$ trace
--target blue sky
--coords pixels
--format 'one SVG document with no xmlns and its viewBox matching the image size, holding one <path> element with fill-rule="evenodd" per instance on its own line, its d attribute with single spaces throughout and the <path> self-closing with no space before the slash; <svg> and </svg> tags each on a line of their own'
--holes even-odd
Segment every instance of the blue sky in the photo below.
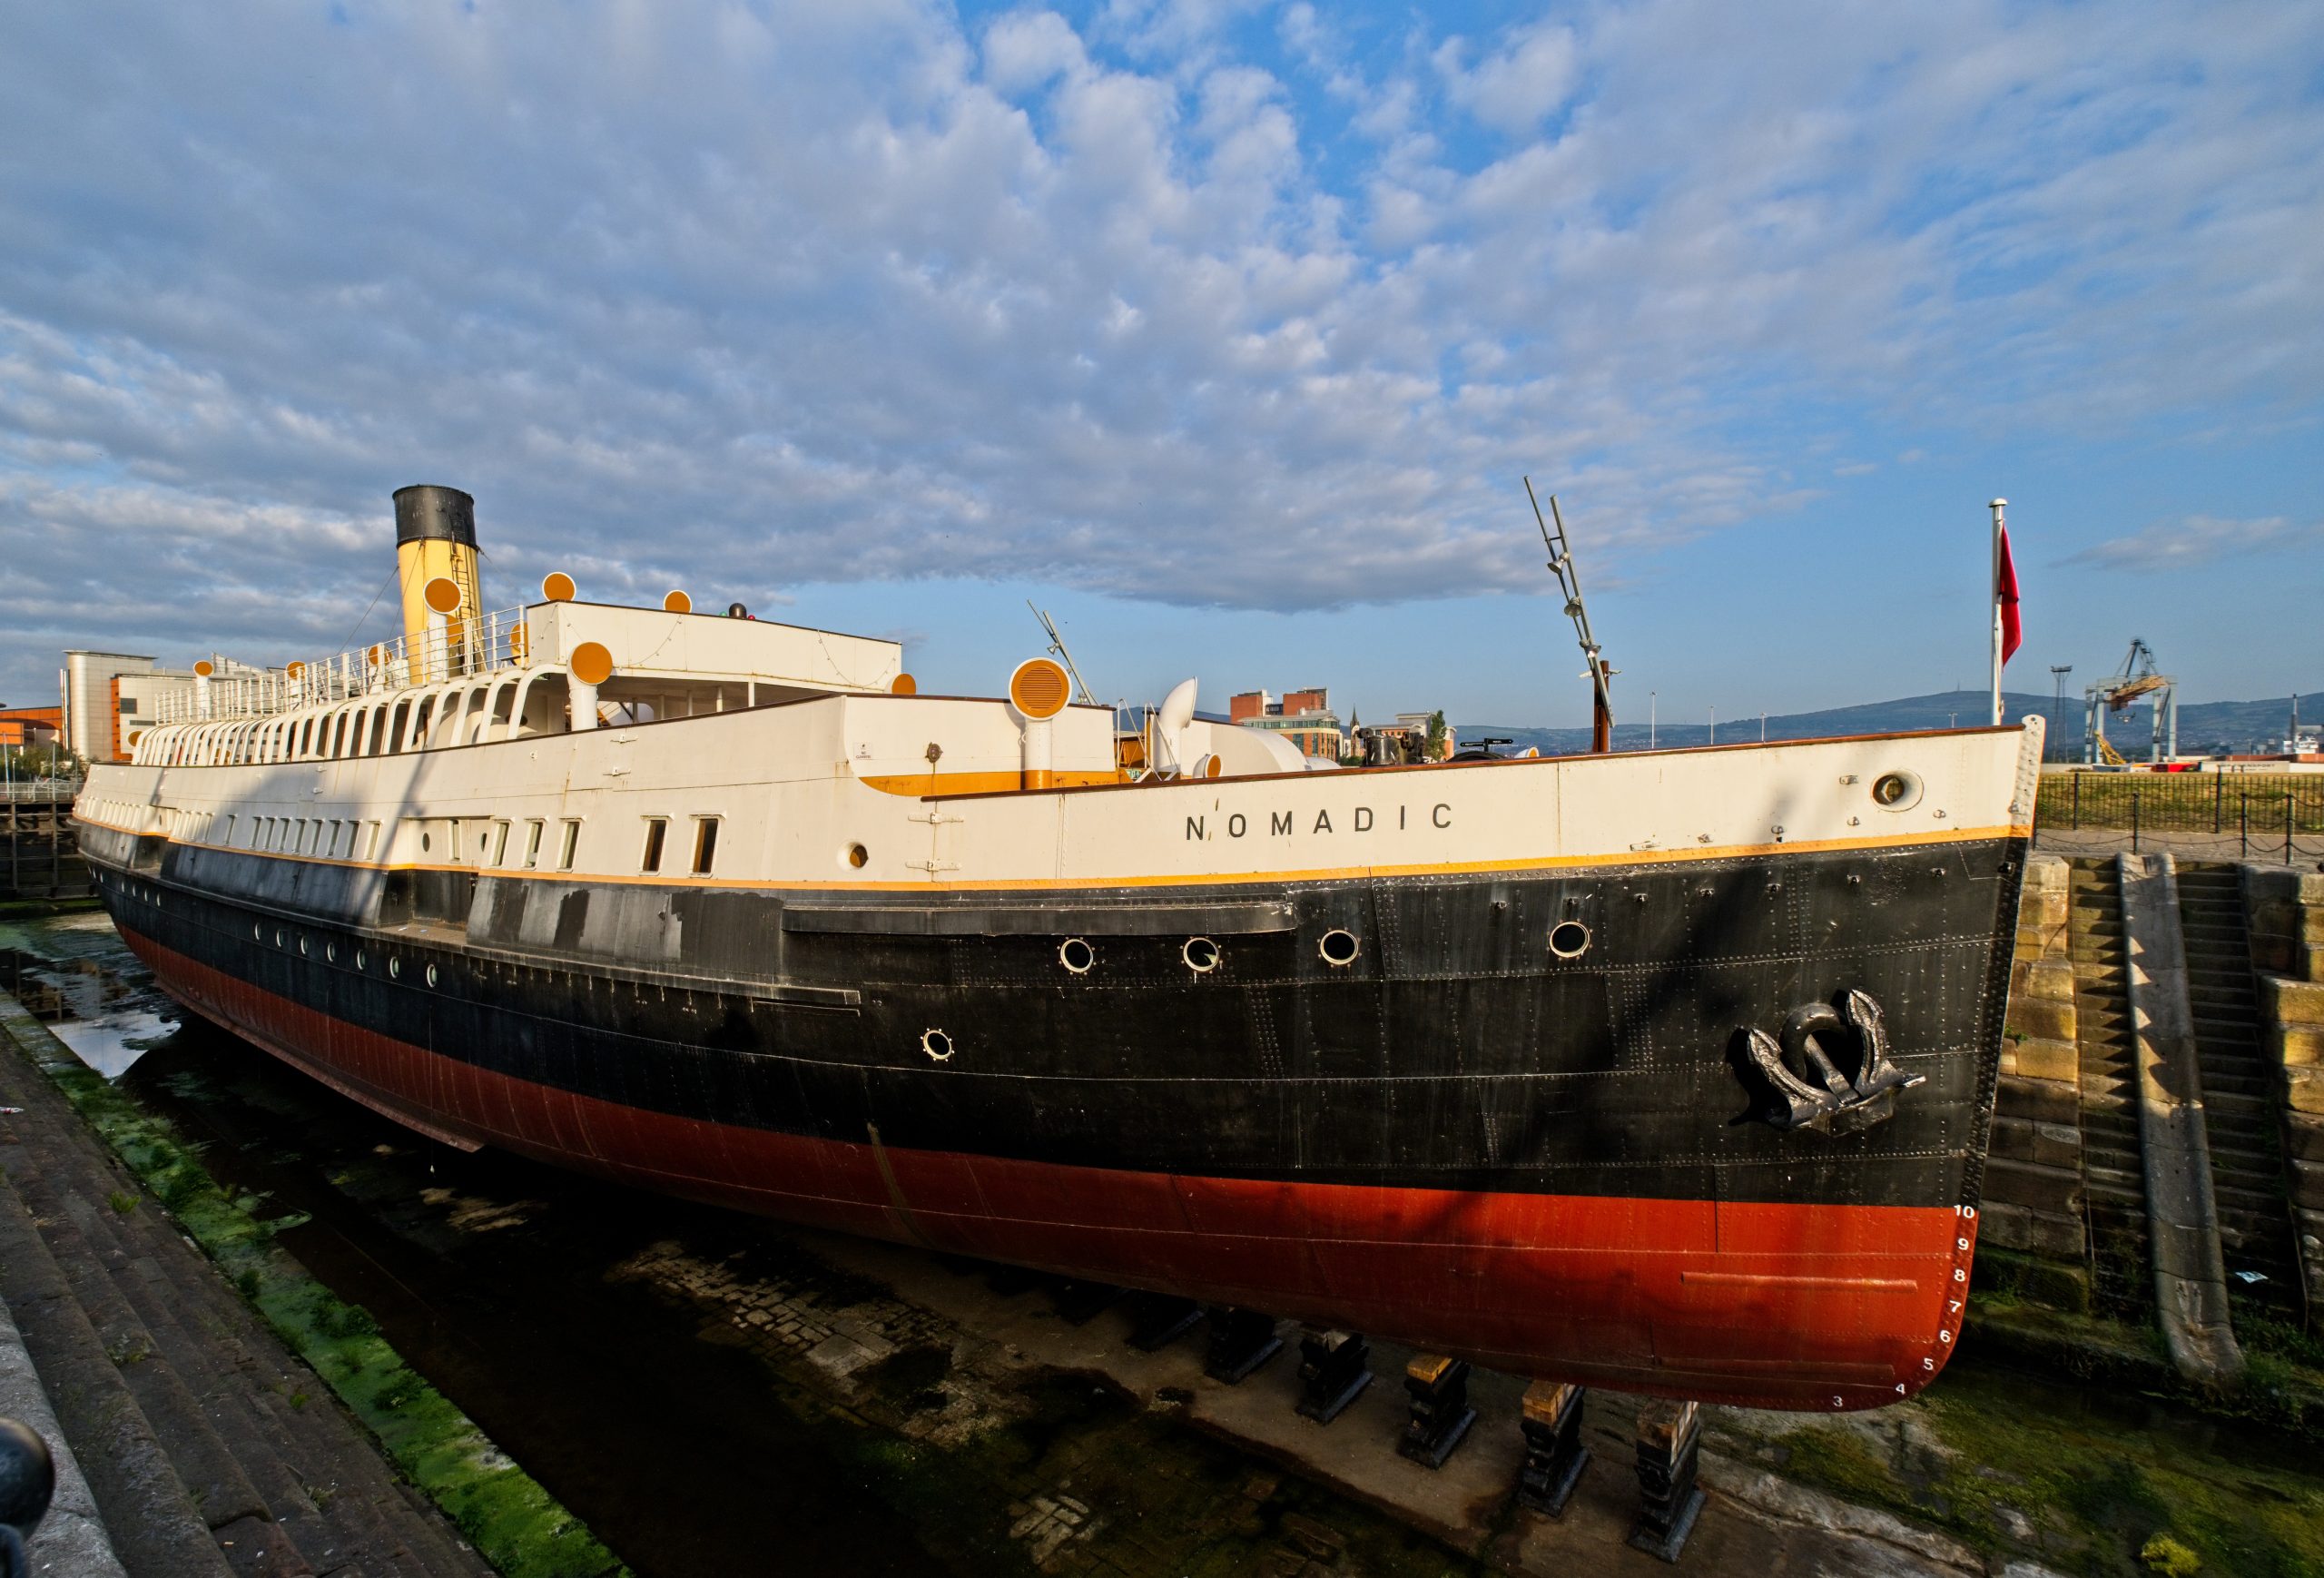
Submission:
<svg viewBox="0 0 2324 1578">
<path fill-rule="evenodd" d="M 64 646 L 277 659 L 345 645 L 389 569 L 389 491 L 428 479 L 475 492 L 496 602 L 564 567 L 596 597 L 655 597 L 669 586 L 807 623 L 903 635 L 927 688 L 989 690 L 1041 642 L 1022 599 L 1054 607 L 1093 685 L 1135 701 L 1197 673 L 1209 706 L 1235 689 L 1321 683 L 1367 715 L 1439 705 L 1468 721 L 1572 725 L 1587 707 L 1518 478 L 1563 498 L 1626 718 L 1782 712 L 1981 682 L 1986 498 L 2009 496 L 2029 631 L 2011 686 L 2046 692 L 2052 662 L 2095 677 L 2142 635 L 2197 700 L 2324 687 L 2324 9 L 2302 5 L 1637 5 L 1325 7 L 1214 0 L 1039 9 L 908 4 L 250 5 L 236 10 L 97 4 L 0 10 L 0 700 L 46 699 Z"/>
</svg>

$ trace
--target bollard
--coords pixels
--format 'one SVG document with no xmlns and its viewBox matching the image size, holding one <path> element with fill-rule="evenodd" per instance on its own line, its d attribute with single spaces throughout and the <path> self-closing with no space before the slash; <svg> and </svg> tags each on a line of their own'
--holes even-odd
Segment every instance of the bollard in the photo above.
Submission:
<svg viewBox="0 0 2324 1578">
<path fill-rule="evenodd" d="M 1310 1327 L 1303 1328 L 1299 1373 L 1303 1390 L 1296 1412 L 1321 1424 L 1328 1424 L 1341 1413 L 1371 1384 L 1368 1344 L 1362 1334 Z"/>
<path fill-rule="evenodd" d="M 1700 1407 L 1698 1402 L 1648 1399 L 1640 1405 L 1637 1427 L 1637 1469 L 1641 1500 L 1640 1518 L 1629 1538 L 1629 1544 L 1669 1563 L 1676 1563 L 1704 1504 L 1705 1494 L 1696 1484 L 1699 1456 Z"/>
<path fill-rule="evenodd" d="M 1275 1331 L 1275 1317 L 1261 1312 L 1220 1305 L 1207 1310 L 1210 1326 L 1205 1375 L 1227 1386 L 1238 1385 L 1274 1359 L 1285 1346 Z"/>
<path fill-rule="evenodd" d="M 1467 1386 L 1472 1366 L 1464 1360 L 1426 1353 L 1414 1355 L 1407 1364 L 1405 1383 L 1410 1402 L 1407 1427 L 1398 1448 L 1400 1454 L 1432 1469 L 1441 1468 L 1465 1437 L 1476 1418 L 1476 1411 L 1467 1404 Z"/>
<path fill-rule="evenodd" d="M 28 1578 L 31 1569 L 25 1549 L 50 1505 L 54 1491 L 54 1465 L 48 1446 L 37 1433 L 13 1418 L 0 1418 L 0 1578 Z"/>
<path fill-rule="evenodd" d="M 1536 1379 L 1529 1386 L 1521 1402 L 1521 1425 L 1526 1445 L 1519 1478 L 1518 1498 L 1521 1505 L 1552 1518 L 1561 1517 L 1592 1455 L 1580 1441 L 1587 1389 L 1571 1384 Z"/>
<path fill-rule="evenodd" d="M 1173 1344 L 1204 1319 L 1202 1308 L 1192 1299 L 1160 1294 L 1141 1294 L 1133 1306 L 1133 1330 L 1129 1340 L 1132 1347 L 1143 1352 L 1154 1352 Z"/>
</svg>

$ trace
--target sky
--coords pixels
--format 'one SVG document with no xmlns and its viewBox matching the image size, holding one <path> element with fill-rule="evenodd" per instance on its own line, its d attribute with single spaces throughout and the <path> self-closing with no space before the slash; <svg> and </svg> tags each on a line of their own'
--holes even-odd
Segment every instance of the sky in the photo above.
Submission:
<svg viewBox="0 0 2324 1578">
<path fill-rule="evenodd" d="M 2194 702 L 2324 685 L 2324 6 L 2294 3 L 1850 5 L 1718 0 L 1463 7 L 1127 0 L 1055 10 L 870 0 L 802 8 L 730 0 L 0 6 L 0 702 L 52 702 L 63 647 L 281 661 L 391 634 L 392 489 L 429 480 L 475 494 L 489 603 L 513 607 L 561 567 L 595 600 L 743 600 L 763 616 L 902 638 L 923 690 L 990 693 L 1046 640 L 1023 603 L 1051 608 L 1092 687 L 1136 702 L 1197 675 L 1206 708 L 1239 690 L 1328 685 L 1343 715 L 1445 707 L 1457 721 L 1581 724 L 1589 694 L 1521 486 L 1558 494 L 1625 719 L 1799 711 L 1984 682 L 1989 498 L 2006 495 L 2027 629 L 2012 690 L 2100 677 L 2142 636 Z"/>
</svg>

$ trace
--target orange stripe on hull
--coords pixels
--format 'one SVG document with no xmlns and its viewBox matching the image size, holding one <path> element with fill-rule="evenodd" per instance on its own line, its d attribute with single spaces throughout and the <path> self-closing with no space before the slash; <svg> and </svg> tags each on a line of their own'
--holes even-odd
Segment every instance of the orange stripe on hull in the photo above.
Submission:
<svg viewBox="0 0 2324 1578">
<path fill-rule="evenodd" d="M 1942 1370 L 1960 1326 L 1976 1218 L 1965 1208 L 1755 1203 L 1369 1187 L 1124 1171 L 822 1139 L 656 1113 L 508 1077 L 371 1032 L 263 991 L 124 929 L 122 934 L 167 989 L 192 1008 L 379 1112 L 454 1143 L 486 1144 L 671 1194 L 811 1225 L 1349 1327 L 1522 1374 L 1742 1405 L 1825 1411 L 1879 1406 L 1909 1396 Z"/>
</svg>

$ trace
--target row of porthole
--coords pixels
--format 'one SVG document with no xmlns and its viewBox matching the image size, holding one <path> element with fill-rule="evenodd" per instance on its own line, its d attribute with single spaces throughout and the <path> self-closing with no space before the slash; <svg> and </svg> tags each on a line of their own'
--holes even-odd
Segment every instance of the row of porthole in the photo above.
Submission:
<svg viewBox="0 0 2324 1578">
<path fill-rule="evenodd" d="M 352 963 L 358 971 L 369 970 L 368 951 L 359 947 L 354 951 Z M 430 988 L 438 985 L 439 975 L 437 964 L 429 963 L 425 968 L 425 981 Z M 386 964 L 391 979 L 400 980 L 401 975 L 401 960 L 390 954 Z M 297 939 L 297 950 L 302 957 L 310 957 L 310 939 L 301 933 Z M 273 945 L 281 949 L 289 945 L 288 933 L 281 928 L 273 932 Z M 324 952 L 326 962 L 337 962 L 336 942 L 326 942 Z M 253 941 L 265 942 L 263 923 L 254 923 L 252 929 Z"/>
<path fill-rule="evenodd" d="M 116 877 L 113 879 L 113 884 L 118 892 L 123 893 L 132 899 L 149 903 L 157 909 L 163 907 L 162 895 L 159 891 Z"/>
<path fill-rule="evenodd" d="M 1205 974 L 1216 970 L 1222 962 L 1222 952 L 1216 941 L 1205 936 L 1194 936 L 1187 939 L 1181 948 L 1181 962 L 1196 974 Z M 1059 962 L 1070 973 L 1078 975 L 1088 973 L 1098 962 L 1096 948 L 1085 938 L 1070 937 L 1060 942 L 1058 951 Z"/>
<path fill-rule="evenodd" d="M 1356 934 L 1344 928 L 1333 928 L 1318 940 L 1318 954 L 1332 968 L 1346 968 L 1359 956 L 1361 945 Z M 1586 952 L 1591 940 L 1589 928 L 1578 921 L 1562 921 L 1551 929 L 1549 939 L 1550 951 L 1560 959 L 1575 959 Z M 1206 936 L 1189 937 L 1180 951 L 1183 963 L 1196 974 L 1207 973 L 1217 968 L 1223 958 L 1218 943 Z M 1061 942 L 1058 952 L 1059 962 L 1068 972 L 1078 975 L 1090 972 L 1097 962 L 1096 949 L 1088 940 L 1073 936 Z"/>
</svg>

